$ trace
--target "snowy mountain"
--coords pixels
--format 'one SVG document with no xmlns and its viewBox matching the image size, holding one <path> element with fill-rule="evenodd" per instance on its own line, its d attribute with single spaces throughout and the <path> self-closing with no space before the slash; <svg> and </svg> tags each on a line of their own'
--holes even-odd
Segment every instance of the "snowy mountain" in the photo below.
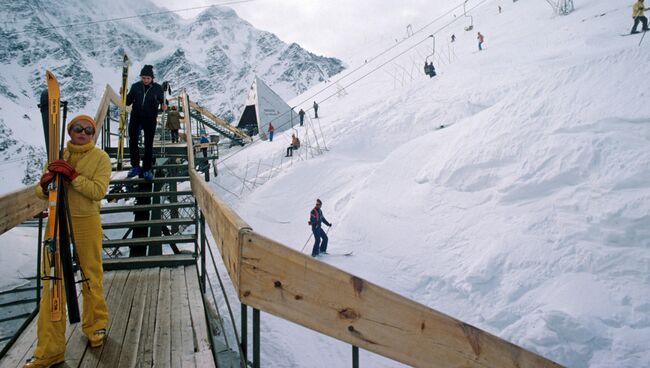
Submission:
<svg viewBox="0 0 650 368">
<path fill-rule="evenodd" d="M 277 135 L 273 142 L 258 142 L 240 152 L 226 152 L 214 187 L 255 230 L 307 254 L 313 243 L 307 221 L 316 198 L 322 199 L 324 216 L 335 225 L 329 231 L 329 252 L 355 251 L 353 256 L 318 258 L 543 355 L 566 366 L 579 368 L 650 367 L 650 132 L 650 106 L 647 101 L 650 76 L 648 40 L 639 48 L 640 36 L 619 37 L 632 26 L 629 4 L 602 0 L 576 1 L 576 11 L 565 17 L 554 16 L 547 2 L 502 2 L 503 14 L 498 14 L 496 2 L 487 2 L 474 12 L 474 32 L 463 31 L 469 19 L 460 19 L 437 34 L 435 65 L 439 75 L 432 79 L 422 74 L 422 61 L 431 51 L 431 42 L 406 50 L 455 18 L 451 15 L 345 79 L 333 78 L 332 84 L 346 87 L 347 96 L 331 89 L 317 97 L 320 119 L 301 128 Z M 341 367 L 349 365 L 350 346 L 263 313 L 262 326 L 264 364 L 275 367 Z M 362 352 L 361 365 L 375 367 L 397 367 L 402 365 Z M 291 160 L 283 157 L 292 133 L 297 133 L 304 144 Z M 290 102 L 307 109 L 321 85 Z M 477 30 L 486 36 L 486 51 L 477 51 Z M 325 142 L 329 150 L 316 155 Z M 447 41 L 453 33 L 458 39 L 452 44 Z M 378 67 L 402 52 L 406 54 Z"/>
<path fill-rule="evenodd" d="M 130 83 L 136 80 L 142 66 L 146 63 L 155 65 L 156 81 L 170 80 L 174 91 L 186 87 L 193 99 L 229 120 L 238 116 L 255 75 L 261 77 L 284 98 L 289 98 L 343 70 L 342 62 L 337 59 L 313 55 L 296 44 L 286 44 L 271 33 L 255 29 L 252 25 L 238 17 L 232 9 L 221 7 L 209 7 L 194 19 L 184 20 L 172 13 L 140 17 L 135 15 L 165 11 L 149 1 L 86 1 L 76 0 L 30 1 L 1 1 L 0 16 L 4 21 L 0 23 L 0 106 L 3 110 L 0 119 L 21 139 L 31 140 L 28 133 L 40 128 L 40 118 L 35 107 L 47 67 L 60 79 L 62 99 L 68 100 L 72 114 L 81 112 L 92 113 L 107 82 L 117 89 L 120 83 L 122 54 L 126 52 L 131 60 Z M 42 139 L 38 136 L 27 145 L 40 146 Z M 8 159 L 8 151 L 0 150 L 0 160 Z M 22 136 L 23 127 L 14 127 L 19 121 L 28 124 Z M 127 19 L 108 22 L 104 20 L 118 17 Z M 21 152 L 29 148 L 15 148 Z"/>
</svg>

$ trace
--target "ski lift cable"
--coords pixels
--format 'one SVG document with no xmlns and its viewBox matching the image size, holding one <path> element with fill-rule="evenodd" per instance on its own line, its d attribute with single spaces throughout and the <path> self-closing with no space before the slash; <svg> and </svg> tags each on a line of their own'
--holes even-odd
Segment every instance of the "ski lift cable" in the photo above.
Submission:
<svg viewBox="0 0 650 368">
<path fill-rule="evenodd" d="M 357 83 L 368 76 L 379 70 L 399 57 L 403 55 L 427 41 L 431 37 L 427 36 L 427 37 L 411 46 L 395 56 L 381 64 L 355 80 L 351 82 L 343 87 L 345 89 Z M 246 149 L 253 146 L 253 144 L 242 147 L 241 149 L 225 157 L 220 163 L 223 163 Z M 440 32 L 459 20 L 461 18 L 455 18 L 432 33 L 434 35 Z M 478 7 L 491 0 L 482 0 L 471 8 L 470 11 Z M 326 101 L 335 96 L 338 92 L 330 95 L 320 101 L 321 103 Z M 290 110 L 280 115 L 271 121 L 272 122 L 294 110 Z M 288 124 L 286 123 L 278 126 L 278 128 Z M 316 93 L 318 94 L 329 87 L 328 87 Z M 307 111 L 312 110 L 313 107 L 307 109 Z M 416 33 L 422 30 L 421 28 Z M 312 99 L 310 97 L 307 101 Z M 392 47 L 387 50 L 393 49 Z M 382 54 L 386 52 L 385 50 Z M 359 69 L 358 67 L 355 71 Z"/>
</svg>

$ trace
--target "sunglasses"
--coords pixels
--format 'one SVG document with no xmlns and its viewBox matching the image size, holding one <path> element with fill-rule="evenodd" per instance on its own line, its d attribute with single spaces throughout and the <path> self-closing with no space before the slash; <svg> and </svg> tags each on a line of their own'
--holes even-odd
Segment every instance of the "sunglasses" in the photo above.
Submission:
<svg viewBox="0 0 650 368">
<path fill-rule="evenodd" d="M 79 124 L 76 124 L 72 126 L 71 130 L 76 133 L 80 133 L 83 132 L 87 135 L 93 135 L 95 131 L 93 127 L 90 126 L 86 127 L 83 126 Z"/>
</svg>

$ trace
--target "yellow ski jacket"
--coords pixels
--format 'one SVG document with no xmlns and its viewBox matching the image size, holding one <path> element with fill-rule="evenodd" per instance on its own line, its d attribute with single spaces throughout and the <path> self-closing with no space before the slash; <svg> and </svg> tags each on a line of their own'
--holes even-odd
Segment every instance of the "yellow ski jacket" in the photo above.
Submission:
<svg viewBox="0 0 650 368">
<path fill-rule="evenodd" d="M 640 1 L 637 1 L 633 6 L 633 10 L 632 17 L 637 17 L 644 16 L 644 10 L 649 10 L 645 8 L 644 7 L 644 3 Z"/>
<path fill-rule="evenodd" d="M 71 182 L 66 182 L 65 185 L 68 195 L 68 204 L 73 217 L 99 216 L 100 204 L 101 199 L 105 196 L 108 186 L 111 174 L 112 168 L 109 156 L 102 150 L 96 146 L 94 141 L 84 145 L 74 145 L 69 141 L 64 152 L 64 159 L 80 174 Z M 41 187 L 38 184 L 35 191 L 40 198 L 47 199 Z"/>
</svg>

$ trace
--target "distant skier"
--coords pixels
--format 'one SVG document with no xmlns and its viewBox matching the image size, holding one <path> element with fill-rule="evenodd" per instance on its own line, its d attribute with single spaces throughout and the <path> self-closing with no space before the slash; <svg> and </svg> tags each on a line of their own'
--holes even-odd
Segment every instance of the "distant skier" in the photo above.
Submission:
<svg viewBox="0 0 650 368">
<path fill-rule="evenodd" d="M 455 34 L 452 34 L 451 37 L 451 43 L 455 42 L 456 38 Z"/>
<path fill-rule="evenodd" d="M 641 33 L 637 29 L 639 23 L 642 23 L 642 31 L 649 31 L 648 24 L 648 20 L 643 11 L 650 10 L 650 8 L 644 8 L 644 0 L 638 0 L 633 6 L 633 11 L 632 16 L 634 20 L 634 24 L 630 34 L 634 34 Z"/>
<path fill-rule="evenodd" d="M 482 32 L 478 32 L 478 37 L 477 35 L 478 43 L 478 47 L 479 51 L 482 51 L 483 49 L 484 37 L 485 36 L 480 33 Z"/>
<path fill-rule="evenodd" d="M 179 138 L 178 133 L 181 125 L 180 120 L 180 115 L 176 108 L 176 106 L 172 106 L 170 112 L 168 112 L 167 120 L 166 124 L 166 128 L 170 130 L 171 134 L 171 143 L 179 143 Z"/>
<path fill-rule="evenodd" d="M 92 116 L 80 115 L 71 120 L 66 127 L 70 138 L 64 152 L 64 159 L 51 162 L 40 180 L 40 185 L 36 186 L 36 195 L 44 200 L 48 198 L 49 183 L 59 174 L 63 176 L 68 197 L 67 201 L 71 217 L 71 222 L 80 268 L 86 281 L 81 284 L 83 299 L 82 322 L 79 326 L 92 348 L 100 347 L 105 341 L 108 322 L 108 310 L 104 296 L 103 283 L 102 243 L 103 235 L 99 208 L 107 190 L 111 174 L 111 162 L 107 154 L 95 144 L 96 125 Z M 65 361 L 66 333 L 65 302 L 62 303 L 63 317 L 60 321 L 51 321 L 51 288 L 49 279 L 44 279 L 37 323 L 37 344 L 32 356 L 23 367 L 30 368 L 49 367 Z M 50 257 L 43 256 L 43 270 L 49 270 Z"/>
<path fill-rule="evenodd" d="M 498 9 L 498 13 L 501 14 L 502 12 L 502 8 L 499 4 Z"/>
<path fill-rule="evenodd" d="M 304 121 L 305 111 L 301 108 L 298 114 L 299 114 L 300 120 L 300 126 L 303 126 Z"/>
<path fill-rule="evenodd" d="M 300 148 L 300 141 L 296 135 L 294 134 L 292 134 L 292 140 L 291 145 L 287 148 L 287 152 L 285 157 L 292 157 L 293 153 L 293 150 Z"/>
<path fill-rule="evenodd" d="M 133 105 L 128 128 L 129 132 L 129 145 L 131 168 L 127 175 L 130 178 L 143 174 L 144 179 L 150 183 L 153 179 L 152 165 L 153 163 L 153 142 L 157 124 L 158 106 L 162 104 L 162 110 L 166 112 L 167 106 L 164 102 L 164 96 L 162 87 L 154 81 L 153 65 L 145 65 L 140 72 L 141 81 L 134 83 L 127 94 L 126 101 L 127 106 Z M 144 130 L 144 140 L 145 150 L 143 160 L 142 169 L 140 166 L 139 135 L 141 130 Z"/>
<path fill-rule="evenodd" d="M 271 143 L 273 140 L 274 131 L 275 129 L 271 122 L 270 124 L 269 122 L 268 130 L 269 140 Z"/>
<path fill-rule="evenodd" d="M 313 103 L 313 106 L 315 114 L 315 118 L 319 118 L 318 115 L 318 110 L 319 106 L 316 102 L 315 100 Z"/>
<path fill-rule="evenodd" d="M 431 79 L 437 75 L 435 68 L 433 64 L 433 62 L 430 62 L 428 67 L 429 71 L 429 75 Z"/>
<path fill-rule="evenodd" d="M 323 216 L 321 208 L 322 204 L 321 199 L 317 199 L 315 207 L 312 210 L 310 214 L 310 219 L 308 223 L 311 226 L 315 241 L 312 251 L 312 257 L 315 257 L 322 253 L 323 254 L 327 254 L 328 237 L 321 227 L 323 223 L 329 227 L 333 225 L 326 220 L 327 219 Z"/>
</svg>

